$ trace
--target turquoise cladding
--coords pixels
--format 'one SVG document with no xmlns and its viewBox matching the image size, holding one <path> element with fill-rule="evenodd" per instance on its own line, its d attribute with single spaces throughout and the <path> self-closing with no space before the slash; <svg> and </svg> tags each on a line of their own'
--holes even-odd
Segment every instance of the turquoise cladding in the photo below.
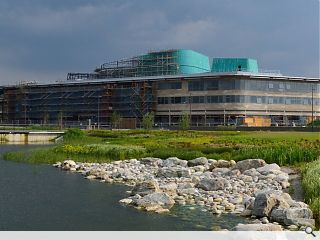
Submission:
<svg viewBox="0 0 320 240">
<path fill-rule="evenodd" d="M 228 72 L 243 71 L 247 72 L 258 73 L 258 65 L 257 60 L 248 58 L 213 58 L 211 72 Z"/>
<path fill-rule="evenodd" d="M 210 72 L 210 70 L 209 57 L 200 53 L 190 50 L 181 49 L 176 51 L 177 58 L 177 62 L 180 68 L 180 73 L 183 74 L 190 74 L 203 73 Z"/>
</svg>

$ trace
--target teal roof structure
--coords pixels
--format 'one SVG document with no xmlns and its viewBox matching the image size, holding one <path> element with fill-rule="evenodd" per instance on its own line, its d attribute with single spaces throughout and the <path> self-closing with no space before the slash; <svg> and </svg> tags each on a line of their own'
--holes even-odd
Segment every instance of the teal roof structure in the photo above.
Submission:
<svg viewBox="0 0 320 240">
<path fill-rule="evenodd" d="M 257 60 L 249 58 L 213 58 L 211 72 L 218 72 L 216 73 L 225 72 L 232 72 L 241 71 L 248 72 L 257 73 L 259 72 Z"/>
</svg>

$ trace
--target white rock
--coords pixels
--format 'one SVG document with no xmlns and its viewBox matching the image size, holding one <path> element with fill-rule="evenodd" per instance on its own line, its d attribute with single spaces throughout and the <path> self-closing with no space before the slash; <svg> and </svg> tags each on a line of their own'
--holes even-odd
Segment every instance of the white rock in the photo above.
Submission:
<svg viewBox="0 0 320 240">
<path fill-rule="evenodd" d="M 127 205 L 132 203 L 133 200 L 129 198 L 124 198 L 126 199 L 122 199 L 118 202 L 125 204 L 127 204 Z"/>
</svg>

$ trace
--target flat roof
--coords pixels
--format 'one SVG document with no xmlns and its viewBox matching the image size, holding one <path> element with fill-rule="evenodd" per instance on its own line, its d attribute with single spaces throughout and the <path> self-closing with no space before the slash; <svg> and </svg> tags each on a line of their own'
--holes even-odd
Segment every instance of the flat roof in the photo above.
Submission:
<svg viewBox="0 0 320 240">
<path fill-rule="evenodd" d="M 320 78 L 316 78 L 298 77 L 281 75 L 277 74 L 261 73 L 256 73 L 240 71 L 235 72 L 230 72 L 216 73 L 212 72 L 195 74 L 175 75 L 150 76 L 139 77 L 117 78 L 94 79 L 90 80 L 86 79 L 73 80 L 73 81 L 68 80 L 59 82 L 49 83 L 41 83 L 25 84 L 25 86 L 35 87 L 48 86 L 75 85 L 90 84 L 101 84 L 108 83 L 142 81 L 151 81 L 166 80 L 185 79 L 208 78 L 212 78 L 227 77 L 234 76 L 238 78 L 244 77 L 252 79 L 266 79 L 273 80 L 296 81 L 300 81 L 313 83 L 320 83 Z M 0 87 L 5 88 L 12 88 L 23 85 L 16 84 L 14 85 L 0 86 Z"/>
</svg>

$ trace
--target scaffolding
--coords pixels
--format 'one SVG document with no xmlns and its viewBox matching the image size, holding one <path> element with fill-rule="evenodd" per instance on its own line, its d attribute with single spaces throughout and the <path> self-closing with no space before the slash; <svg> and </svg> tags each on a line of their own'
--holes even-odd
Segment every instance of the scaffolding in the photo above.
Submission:
<svg viewBox="0 0 320 240">
<path fill-rule="evenodd" d="M 141 122 L 144 114 L 155 111 L 156 101 L 156 93 L 153 86 L 154 82 L 147 81 L 137 82 L 132 82 L 113 82 L 89 84 L 57 84 L 49 86 L 19 86 L 7 88 L 3 91 L 0 103 L 2 105 L 1 118 L 3 122 L 18 124 L 53 124 L 61 126 L 67 126 L 70 122 L 86 125 L 89 121 L 98 125 L 104 124 L 106 125 L 110 124 L 110 119 L 113 112 L 118 112 L 122 118 L 135 118 L 137 123 Z"/>
<path fill-rule="evenodd" d="M 67 78 L 68 80 L 95 79 L 116 78 L 133 77 L 153 76 L 170 75 L 176 75 L 180 73 L 180 67 L 178 62 L 177 51 L 175 50 L 165 50 L 167 51 L 149 52 L 148 54 L 121 60 L 103 63 L 102 65 L 94 70 L 94 73 L 68 73 Z"/>
</svg>

